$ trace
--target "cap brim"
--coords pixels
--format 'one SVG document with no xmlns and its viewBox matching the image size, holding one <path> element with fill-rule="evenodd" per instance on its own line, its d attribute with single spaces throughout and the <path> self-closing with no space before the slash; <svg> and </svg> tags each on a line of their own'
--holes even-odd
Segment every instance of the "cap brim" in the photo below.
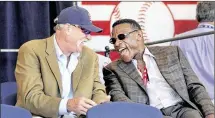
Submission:
<svg viewBox="0 0 215 118">
<path fill-rule="evenodd" d="M 102 32 L 102 29 L 93 25 L 79 25 L 82 27 L 87 30 L 92 31 L 90 32 L 95 32 L 99 33 Z"/>
</svg>

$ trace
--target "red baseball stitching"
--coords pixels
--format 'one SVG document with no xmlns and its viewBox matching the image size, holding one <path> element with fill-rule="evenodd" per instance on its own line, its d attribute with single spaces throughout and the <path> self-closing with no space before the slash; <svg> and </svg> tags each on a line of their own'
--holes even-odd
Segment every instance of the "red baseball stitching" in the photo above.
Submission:
<svg viewBox="0 0 215 118">
<path fill-rule="evenodd" d="M 121 19 L 120 16 L 120 11 L 118 7 L 118 5 L 114 11 L 113 15 L 114 15 L 115 20 L 117 20 Z"/>
<path fill-rule="evenodd" d="M 145 14 L 152 4 L 156 3 L 154 2 L 145 2 L 141 7 L 139 11 L 139 12 L 138 16 L 137 21 L 140 25 L 143 32 L 143 36 L 145 40 L 145 41 L 150 40 L 147 35 L 145 31 L 146 31 L 145 27 L 144 23 L 145 25 L 146 19 L 146 15 Z"/>
</svg>

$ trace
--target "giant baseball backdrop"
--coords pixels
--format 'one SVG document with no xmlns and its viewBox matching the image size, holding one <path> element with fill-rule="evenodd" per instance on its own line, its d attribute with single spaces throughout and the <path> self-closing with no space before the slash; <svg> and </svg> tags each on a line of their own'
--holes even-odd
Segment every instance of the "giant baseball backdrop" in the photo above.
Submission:
<svg viewBox="0 0 215 118">
<path fill-rule="evenodd" d="M 92 22 L 99 27 L 103 28 L 103 33 L 92 33 L 92 40 L 86 44 L 97 52 L 101 52 L 105 50 L 104 46 L 109 46 L 112 50 L 114 45 L 109 44 L 111 26 L 113 22 L 119 19 L 126 18 L 130 18 L 136 20 L 141 26 L 144 36 L 145 42 L 149 42 L 166 39 L 171 38 L 180 33 L 193 29 L 197 26 L 197 21 L 195 20 L 196 8 L 196 2 L 190 1 L 183 1 L 179 2 L 175 1 L 153 2 L 150 1 L 146 2 L 134 2 L 102 1 L 103 2 L 95 1 L 87 1 L 83 2 L 78 2 L 78 5 L 84 7 L 89 11 Z M 119 57 L 115 53 L 111 53 L 111 58 L 113 59 Z M 160 44 L 156 45 L 169 45 L 170 42 Z"/>
</svg>

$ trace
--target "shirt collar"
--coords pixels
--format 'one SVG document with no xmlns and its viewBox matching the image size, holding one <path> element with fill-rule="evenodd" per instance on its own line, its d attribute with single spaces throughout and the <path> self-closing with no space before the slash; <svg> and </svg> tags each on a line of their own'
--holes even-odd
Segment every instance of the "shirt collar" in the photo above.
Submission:
<svg viewBox="0 0 215 118">
<path fill-rule="evenodd" d="M 57 58 L 60 59 L 61 57 L 65 56 L 57 43 L 55 34 L 54 36 L 54 45 L 56 52 Z M 79 52 L 75 52 L 71 54 L 70 58 L 73 56 L 77 58 L 79 57 L 80 53 Z"/>
<path fill-rule="evenodd" d="M 150 51 L 149 51 L 147 47 L 146 46 L 144 52 L 143 56 L 148 56 L 156 58 L 155 57 Z M 132 59 L 133 64 L 134 63 L 138 63 L 136 61 L 136 59 Z"/>
<path fill-rule="evenodd" d="M 56 52 L 57 57 L 58 59 L 63 55 L 64 55 L 57 43 L 55 35 L 54 36 L 54 45 Z"/>
<path fill-rule="evenodd" d="M 147 55 L 155 58 L 155 56 L 149 51 L 147 47 L 145 47 L 145 50 L 143 55 Z"/>
<path fill-rule="evenodd" d="M 209 27 L 214 28 L 214 25 L 204 22 L 200 23 L 199 23 L 198 27 L 205 27 L 205 28 Z"/>
</svg>

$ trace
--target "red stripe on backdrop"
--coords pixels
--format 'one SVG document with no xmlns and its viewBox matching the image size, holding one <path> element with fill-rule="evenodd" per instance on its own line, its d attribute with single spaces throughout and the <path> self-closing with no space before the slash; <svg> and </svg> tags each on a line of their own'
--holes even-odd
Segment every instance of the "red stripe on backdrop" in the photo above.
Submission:
<svg viewBox="0 0 215 118">
<path fill-rule="evenodd" d="M 193 20 L 176 20 L 178 21 L 174 21 L 175 25 L 175 34 L 179 34 L 185 32 L 189 30 L 191 30 L 197 27 L 198 23 L 197 21 Z M 109 29 L 110 25 L 109 27 L 109 22 L 105 21 L 97 21 L 96 20 L 95 25 L 99 26 L 104 29 L 105 29 L 103 33 L 99 34 L 100 33 L 93 34 L 96 35 L 109 35 L 110 27 Z M 112 61 L 117 59 L 119 58 L 119 54 L 116 52 L 114 51 L 110 53 L 110 57 Z M 104 52 L 97 52 L 100 54 L 104 55 Z"/>
<path fill-rule="evenodd" d="M 82 4 L 85 5 L 116 5 L 120 2 L 118 1 L 83 1 Z M 195 4 L 198 2 L 196 1 L 162 1 L 166 4 Z"/>
<path fill-rule="evenodd" d="M 119 1 L 84 1 L 83 0 L 82 5 L 115 5 L 119 3 Z"/>
<path fill-rule="evenodd" d="M 175 23 L 175 34 L 179 34 L 189 30 L 191 30 L 197 27 L 198 23 L 197 21 L 193 20 L 177 20 L 173 23 Z"/>
<path fill-rule="evenodd" d="M 196 4 L 198 2 L 196 1 L 162 1 L 166 4 Z"/>
<path fill-rule="evenodd" d="M 175 25 L 175 34 L 177 34 L 193 29 L 197 27 L 198 22 L 194 20 L 176 20 L 174 21 Z M 93 21 L 93 24 L 103 29 L 103 32 L 99 33 L 92 33 L 92 35 L 110 35 L 110 21 Z"/>
<path fill-rule="evenodd" d="M 178 21 L 174 21 L 175 27 L 175 34 L 179 34 L 189 30 L 195 29 L 198 23 L 198 22 L 194 20 L 176 20 Z M 102 28 L 103 30 L 103 32 L 101 33 L 92 33 L 92 35 L 101 35 L 99 36 L 105 35 L 109 35 L 110 33 L 110 21 L 93 21 L 93 23 L 97 26 Z M 82 5 L 116 5 L 120 2 L 118 1 L 84 1 L 83 0 Z M 195 4 L 198 2 L 194 1 L 164 1 L 165 4 Z M 118 58 L 119 58 L 119 54 L 116 52 L 111 52 L 111 59 L 114 60 Z M 99 54 L 103 54 L 104 56 L 104 52 L 98 52 Z"/>
<path fill-rule="evenodd" d="M 110 35 L 110 21 L 92 21 L 94 25 L 103 29 L 104 30 L 100 33 L 93 33 L 90 35 Z"/>
</svg>

